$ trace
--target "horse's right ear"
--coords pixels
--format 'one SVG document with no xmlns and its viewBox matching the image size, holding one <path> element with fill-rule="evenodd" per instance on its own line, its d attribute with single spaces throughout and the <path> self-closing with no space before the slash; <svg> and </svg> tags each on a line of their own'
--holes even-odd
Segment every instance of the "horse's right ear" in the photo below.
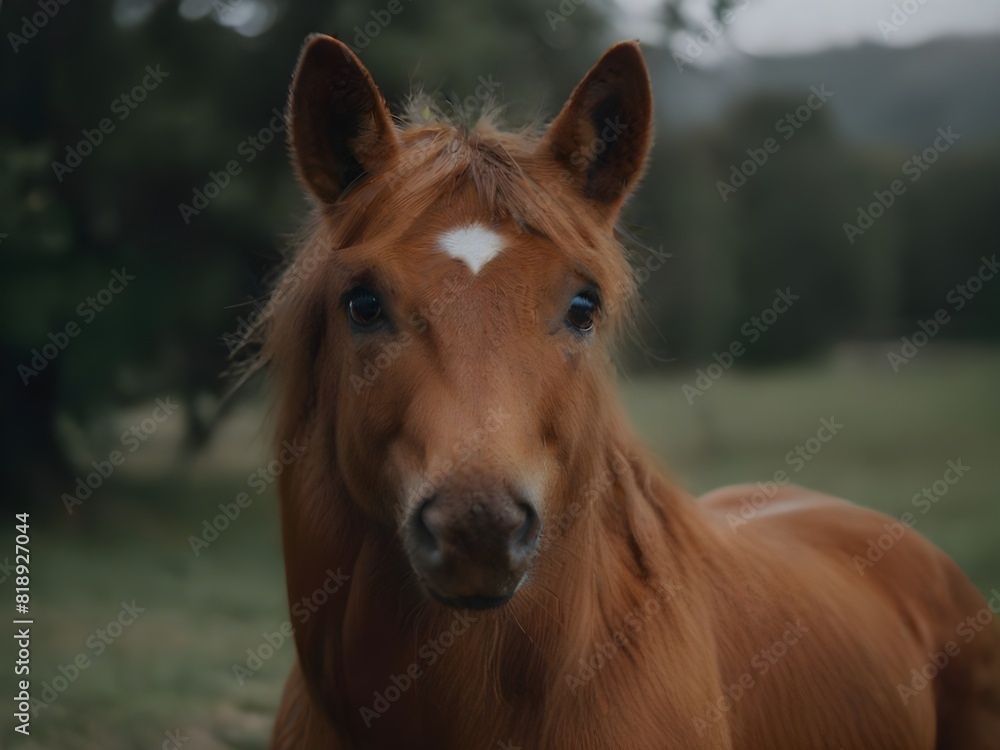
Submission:
<svg viewBox="0 0 1000 750">
<path fill-rule="evenodd" d="M 399 149 L 398 137 L 384 100 L 368 71 L 350 49 L 340 41 L 326 35 L 313 35 L 307 40 L 297 66 L 292 85 L 289 104 L 289 126 L 293 158 L 298 175 L 309 192 L 323 203 L 334 203 L 349 185 L 366 174 L 375 173 L 392 161 Z"/>
</svg>

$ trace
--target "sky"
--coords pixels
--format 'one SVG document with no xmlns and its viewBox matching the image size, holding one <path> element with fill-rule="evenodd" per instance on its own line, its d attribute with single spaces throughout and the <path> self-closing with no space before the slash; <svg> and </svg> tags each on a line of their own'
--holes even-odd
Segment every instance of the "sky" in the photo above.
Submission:
<svg viewBox="0 0 1000 750">
<path fill-rule="evenodd" d="M 915 45 L 939 36 L 959 34 L 1000 34 L 1000 0 L 733 0 L 736 8 L 723 43 L 709 45 L 714 48 L 708 57 L 724 55 L 726 46 L 756 56 L 808 53 L 836 46 L 851 46 L 866 41 L 898 46 Z M 182 16 L 193 20 L 214 11 L 219 22 L 246 36 L 255 36 L 269 29 L 278 16 L 275 0 L 181 0 L 179 7 Z M 623 38 L 635 38 L 649 42 L 661 42 L 665 38 L 662 23 L 664 0 L 615 0 L 621 10 L 618 31 Z M 145 20 L 160 0 L 115 0 L 115 17 L 125 25 Z M 708 21 L 710 0 L 687 0 L 686 5 L 699 20 Z M 880 25 L 880 21 L 895 24 L 901 19 L 906 19 L 896 30 Z M 898 11 L 894 20 L 893 9 L 905 7 L 909 12 Z M 587 0 L 571 0 L 577 4 Z"/>
<path fill-rule="evenodd" d="M 740 51 L 754 55 L 774 55 L 806 53 L 837 46 L 851 46 L 865 41 L 897 46 L 910 46 L 941 36 L 959 34 L 1000 34 L 1000 0 L 847 0 L 736 0 L 737 8 L 728 27 L 728 44 Z M 663 4 L 662 0 L 617 0 L 625 16 L 621 23 L 621 31 L 627 36 L 649 41 L 661 41 L 663 28 L 657 23 Z M 704 9 L 701 18 L 708 19 L 708 1 L 695 0 L 689 5 Z M 893 30 L 879 21 L 891 23 L 899 29 Z M 894 6 L 900 10 L 893 20 Z M 903 13 L 903 5 L 912 13 Z"/>
</svg>

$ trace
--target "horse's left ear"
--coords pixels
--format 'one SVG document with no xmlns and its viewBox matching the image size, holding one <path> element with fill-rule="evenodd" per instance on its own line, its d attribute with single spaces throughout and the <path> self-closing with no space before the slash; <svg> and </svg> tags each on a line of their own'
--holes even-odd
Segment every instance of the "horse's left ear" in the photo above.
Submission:
<svg viewBox="0 0 1000 750">
<path fill-rule="evenodd" d="M 586 196 L 604 208 L 613 221 L 622 203 L 635 186 L 641 174 L 651 146 L 653 123 L 651 86 L 646 66 L 636 42 L 622 42 L 611 47 L 583 79 L 548 130 L 542 144 L 572 176 Z"/>
<path fill-rule="evenodd" d="M 310 193 L 324 203 L 334 203 L 353 181 L 386 168 L 399 152 L 399 141 L 383 98 L 368 71 L 348 46 L 331 37 L 317 34 L 307 39 L 295 73 L 289 101 L 289 124 L 294 163 L 301 180 Z"/>
</svg>

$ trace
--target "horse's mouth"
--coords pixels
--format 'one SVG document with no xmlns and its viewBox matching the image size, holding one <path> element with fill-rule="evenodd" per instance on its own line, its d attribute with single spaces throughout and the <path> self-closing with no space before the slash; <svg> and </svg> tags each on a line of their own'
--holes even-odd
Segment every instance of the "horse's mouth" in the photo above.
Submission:
<svg viewBox="0 0 1000 750">
<path fill-rule="evenodd" d="M 431 587 L 426 587 L 427 592 L 437 601 L 447 606 L 458 609 L 485 610 L 501 607 L 512 599 L 513 593 L 500 596 L 486 596 L 480 595 L 451 597 L 445 596 L 435 591 Z"/>
</svg>

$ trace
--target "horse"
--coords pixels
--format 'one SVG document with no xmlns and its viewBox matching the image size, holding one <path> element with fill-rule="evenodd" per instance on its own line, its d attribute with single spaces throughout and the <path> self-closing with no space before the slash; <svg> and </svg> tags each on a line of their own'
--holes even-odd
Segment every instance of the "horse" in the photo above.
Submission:
<svg viewBox="0 0 1000 750">
<path fill-rule="evenodd" d="M 314 210 L 278 283 L 261 332 L 259 360 L 275 381 L 278 441 L 299 451 L 279 478 L 281 535 L 297 657 L 275 720 L 271 747 L 315 750 L 543 748 L 547 750 L 780 749 L 1000 749 L 1000 594 L 988 602 L 947 555 L 900 521 L 830 496 L 784 483 L 761 495 L 758 485 L 726 487 L 697 500 L 672 482 L 631 430 L 616 393 L 612 344 L 629 316 L 635 281 L 616 227 L 623 204 L 641 177 L 652 145 L 653 109 L 649 75 L 637 43 L 613 45 L 587 73 L 549 127 L 506 132 L 486 116 L 471 124 L 420 112 L 395 120 L 367 69 L 349 47 L 330 36 L 308 38 L 294 74 L 286 116 L 294 169 Z M 892 547 L 873 563 L 870 544 L 887 533 Z"/>
</svg>

